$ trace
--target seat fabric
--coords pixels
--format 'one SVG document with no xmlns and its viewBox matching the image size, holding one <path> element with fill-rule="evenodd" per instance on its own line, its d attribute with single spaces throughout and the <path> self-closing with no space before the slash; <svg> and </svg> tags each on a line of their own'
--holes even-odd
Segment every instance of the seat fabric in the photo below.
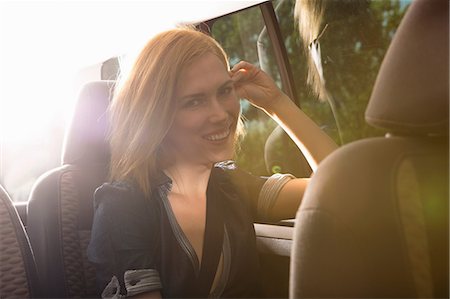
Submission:
<svg viewBox="0 0 450 299">
<path fill-rule="evenodd" d="M 0 185 L 0 298 L 31 298 L 39 295 L 39 291 L 38 280 L 34 258 L 24 227 L 10 198 L 6 191 Z"/>
<path fill-rule="evenodd" d="M 291 298 L 330 297 L 359 298 L 385 298 L 448 297 L 448 179 L 448 139 L 439 139 L 426 142 L 420 139 L 392 137 L 362 140 L 343 147 L 323 162 L 315 173 L 296 218 L 293 250 L 291 258 Z"/>
<path fill-rule="evenodd" d="M 80 94 L 72 122 L 67 132 L 64 146 L 62 166 L 58 167 L 42 175 L 35 184 L 31 193 L 28 208 L 28 231 L 35 254 L 39 275 L 41 279 L 45 297 L 54 298 L 79 297 L 95 297 L 97 293 L 95 283 L 95 270 L 93 266 L 87 259 L 86 252 L 89 241 L 93 215 L 93 196 L 95 189 L 105 181 L 108 172 L 109 150 L 106 140 L 107 124 L 106 111 L 109 104 L 113 81 L 100 81 L 87 84 Z"/>
</svg>

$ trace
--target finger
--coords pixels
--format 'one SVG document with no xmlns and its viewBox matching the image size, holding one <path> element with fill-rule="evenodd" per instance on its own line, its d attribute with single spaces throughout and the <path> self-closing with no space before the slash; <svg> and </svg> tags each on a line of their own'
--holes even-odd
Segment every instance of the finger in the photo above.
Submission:
<svg viewBox="0 0 450 299">
<path fill-rule="evenodd" d="M 235 82 L 238 82 L 244 79 L 247 73 L 247 70 L 245 69 L 239 69 L 238 71 L 234 72 L 235 73 L 230 72 L 231 79 Z"/>
<path fill-rule="evenodd" d="M 233 66 L 232 71 L 235 72 L 236 72 L 241 69 L 249 69 L 253 66 L 251 64 L 245 61 L 240 61 L 240 62 Z"/>
<path fill-rule="evenodd" d="M 233 72 L 236 72 L 241 69 L 245 69 L 249 70 L 255 67 L 252 64 L 245 61 L 240 61 L 240 62 L 233 66 L 234 67 L 230 70 Z"/>
</svg>

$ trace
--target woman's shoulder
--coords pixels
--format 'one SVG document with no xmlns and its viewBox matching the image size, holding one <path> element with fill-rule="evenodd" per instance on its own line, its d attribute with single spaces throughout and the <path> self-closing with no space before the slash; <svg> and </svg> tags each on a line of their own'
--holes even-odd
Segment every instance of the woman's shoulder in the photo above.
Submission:
<svg viewBox="0 0 450 299">
<path fill-rule="evenodd" d="M 138 248 L 142 248 L 146 245 L 157 230 L 158 220 L 158 209 L 147 200 L 147 198 L 134 184 L 124 181 L 115 181 L 102 184 L 94 193 L 94 223 L 92 229 L 91 253 L 91 258 L 95 260 L 101 258 L 96 255 L 105 250 L 111 250 L 105 244 L 111 243 L 110 247 L 116 250 L 126 250 Z"/>
<path fill-rule="evenodd" d="M 228 160 L 228 161 L 224 161 L 216 163 L 213 168 L 212 175 L 212 176 L 215 180 L 219 180 L 221 182 L 234 184 L 234 181 L 239 180 L 239 177 L 242 177 L 243 171 L 239 169 L 234 160 Z"/>
<path fill-rule="evenodd" d="M 259 192 L 259 191 L 267 178 L 259 176 L 254 175 L 238 167 L 234 160 L 230 160 L 217 163 L 214 165 L 214 169 L 217 174 L 216 175 L 220 180 L 225 182 L 229 184 L 239 192 L 249 193 Z"/>
<path fill-rule="evenodd" d="M 125 208 L 133 203 L 138 202 L 144 199 L 144 195 L 139 189 L 136 185 L 131 182 L 127 181 L 115 181 L 104 183 L 99 187 L 95 190 L 94 197 L 94 204 L 96 208 L 100 205 L 117 206 Z"/>
<path fill-rule="evenodd" d="M 238 169 L 236 164 L 235 161 L 231 160 L 229 160 L 220 162 L 214 164 L 214 168 L 217 169 L 221 170 L 225 172 L 232 172 L 237 170 Z"/>
<path fill-rule="evenodd" d="M 219 162 L 214 165 L 214 170 L 222 175 L 220 176 L 224 176 L 230 179 L 234 182 L 244 182 L 265 180 L 267 178 L 254 175 L 238 167 L 235 161 L 231 160 L 220 162 Z"/>
</svg>

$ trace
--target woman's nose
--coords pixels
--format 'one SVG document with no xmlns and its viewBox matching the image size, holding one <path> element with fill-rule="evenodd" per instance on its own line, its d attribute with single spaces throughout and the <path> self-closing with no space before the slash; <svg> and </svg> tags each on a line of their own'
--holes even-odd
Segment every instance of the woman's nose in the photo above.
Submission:
<svg viewBox="0 0 450 299">
<path fill-rule="evenodd" d="M 215 98 L 210 102 L 210 120 L 213 122 L 219 122 L 227 119 L 228 115 L 227 110 L 225 105 Z"/>
</svg>

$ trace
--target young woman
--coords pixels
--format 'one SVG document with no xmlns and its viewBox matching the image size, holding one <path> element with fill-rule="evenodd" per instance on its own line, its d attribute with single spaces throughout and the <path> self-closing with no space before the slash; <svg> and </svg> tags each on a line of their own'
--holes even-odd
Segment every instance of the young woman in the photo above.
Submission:
<svg viewBox="0 0 450 299">
<path fill-rule="evenodd" d="M 271 116 L 285 129 L 307 157 L 313 168 L 336 147 L 333 141 L 314 124 L 274 83 L 263 71 L 246 62 L 240 62 L 230 70 L 224 51 L 211 37 L 191 29 L 175 29 L 160 34 L 150 40 L 137 59 L 131 72 L 116 89 L 111 108 L 111 181 L 98 188 L 95 194 L 95 215 L 88 255 L 97 268 L 98 287 L 104 297 L 136 296 L 149 298 L 170 297 L 174 298 L 201 297 L 259 297 L 258 265 L 253 224 L 255 220 L 274 220 L 294 217 L 309 179 L 297 179 L 290 175 L 277 175 L 267 178 L 253 176 L 237 168 L 232 160 L 242 129 L 239 98 L 245 98 Z"/>
</svg>

